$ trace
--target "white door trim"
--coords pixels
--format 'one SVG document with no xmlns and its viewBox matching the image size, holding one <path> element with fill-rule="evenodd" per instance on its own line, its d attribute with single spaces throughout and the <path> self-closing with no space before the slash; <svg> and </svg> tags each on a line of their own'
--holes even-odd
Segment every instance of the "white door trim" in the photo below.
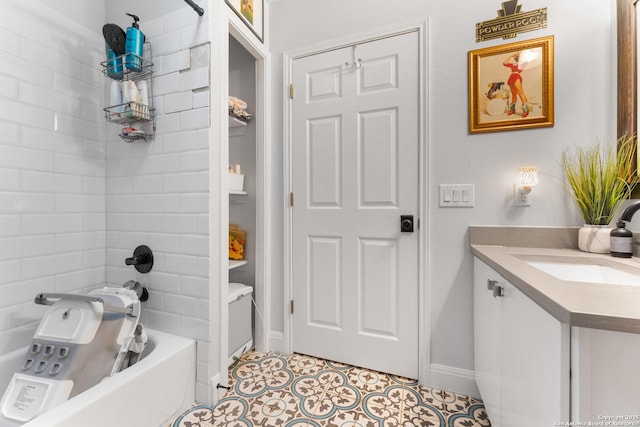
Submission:
<svg viewBox="0 0 640 427">
<path fill-rule="evenodd" d="M 420 89 L 419 124 L 420 152 L 419 213 L 418 217 L 419 225 L 419 323 L 418 327 L 419 341 L 418 345 L 419 383 L 428 384 L 430 360 L 430 313 L 429 258 L 427 239 L 430 230 L 429 211 L 429 145 L 428 82 L 428 19 L 397 25 L 370 32 L 353 35 L 283 53 L 283 86 L 287 94 L 284 98 L 283 112 L 284 160 L 284 183 L 286 199 L 284 213 L 284 352 L 292 353 L 292 317 L 289 310 L 292 293 L 292 214 L 288 196 L 292 190 L 292 172 L 291 153 L 292 149 L 291 130 L 291 101 L 288 94 L 294 60 L 306 56 L 412 31 L 418 31 L 420 47 L 419 54 L 419 85 Z"/>
<path fill-rule="evenodd" d="M 256 347 L 260 350 L 269 350 L 268 334 L 270 330 L 271 292 L 271 276 L 272 254 L 271 250 L 273 181 L 270 171 L 272 162 L 271 113 L 271 62 L 268 47 L 259 43 L 246 27 L 224 2 L 209 1 L 211 57 L 211 82 L 210 107 L 211 123 L 209 159 L 210 170 L 209 207 L 209 347 L 207 357 L 209 385 L 209 401 L 214 404 L 218 398 L 218 383 L 226 386 L 228 381 L 227 369 L 228 351 L 228 271 L 227 243 L 229 218 L 228 195 L 228 155 L 229 151 L 228 118 L 228 83 L 229 55 L 228 46 L 229 36 L 233 35 L 256 60 L 256 158 L 257 195 L 256 206 L 256 302 L 263 315 L 265 334 L 256 335 Z"/>
<path fill-rule="evenodd" d="M 272 239 L 271 215 L 272 211 L 272 171 L 271 128 L 271 109 L 269 105 L 271 98 L 270 71 L 271 67 L 270 54 L 252 37 L 247 37 L 246 25 L 238 19 L 236 14 L 228 11 L 229 19 L 229 33 L 256 59 L 256 104 L 255 108 L 256 134 L 256 187 L 257 191 L 256 206 L 256 261 L 255 272 L 256 286 L 254 298 L 262 315 L 256 315 L 256 329 L 254 339 L 255 346 L 258 351 L 265 351 L 270 350 L 269 336 L 271 316 L 271 279 L 272 251 L 270 247 Z M 225 112 L 227 119 L 227 142 L 228 140 L 228 112 Z M 226 102 L 229 95 L 227 83 L 227 93 Z"/>
</svg>

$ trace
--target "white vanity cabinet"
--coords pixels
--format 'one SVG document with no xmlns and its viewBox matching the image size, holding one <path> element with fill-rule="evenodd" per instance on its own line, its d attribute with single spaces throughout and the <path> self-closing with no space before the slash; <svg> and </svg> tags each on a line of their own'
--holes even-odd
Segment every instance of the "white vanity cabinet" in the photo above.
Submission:
<svg viewBox="0 0 640 427">
<path fill-rule="evenodd" d="M 493 427 L 529 426 L 534 427 L 552 426 L 556 423 L 569 420 L 570 382 L 570 331 L 568 325 L 563 324 L 541 308 L 481 260 L 474 257 L 474 332 L 476 381 Z"/>
<path fill-rule="evenodd" d="M 572 400 L 571 405 L 572 421 L 589 422 L 613 421 L 621 425 L 640 426 L 640 334 L 601 330 L 578 327 L 571 327 L 571 356 L 572 376 L 571 380 Z M 619 417 L 614 419 L 609 419 L 605 417 Z"/>
</svg>

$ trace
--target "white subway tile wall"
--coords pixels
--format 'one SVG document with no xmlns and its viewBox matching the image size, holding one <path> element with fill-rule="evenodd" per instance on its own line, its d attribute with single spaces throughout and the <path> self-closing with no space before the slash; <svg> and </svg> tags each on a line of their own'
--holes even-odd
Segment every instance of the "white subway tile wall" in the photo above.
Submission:
<svg viewBox="0 0 640 427">
<path fill-rule="evenodd" d="M 149 288 L 150 296 L 142 315 L 142 321 L 149 327 L 194 338 L 198 341 L 198 348 L 208 345 L 209 336 L 208 321 L 209 282 L 208 277 L 208 228 L 209 170 L 208 157 L 209 125 L 209 47 L 208 32 L 199 29 L 208 28 L 207 13 L 202 18 L 186 7 L 161 18 L 150 21 L 141 20 L 140 28 L 146 34 L 151 45 L 154 70 L 152 87 L 157 119 L 156 137 L 149 143 L 125 144 L 117 136 L 121 126 L 108 124 L 106 128 L 106 149 L 107 283 L 117 285 L 133 278 Z M 141 275 L 123 262 L 139 244 L 147 244 L 154 251 L 154 266 L 150 273 Z M 197 400 L 208 400 L 207 352 L 198 351 L 198 369 Z M 192 69 L 192 53 L 200 60 L 204 51 L 206 66 Z"/>
<path fill-rule="evenodd" d="M 104 285 L 106 244 L 105 217 L 105 163 L 104 120 L 101 113 L 104 96 L 104 82 L 97 79 L 99 62 L 104 54 L 104 45 L 100 33 L 68 25 L 68 20 L 54 10 L 38 16 L 47 16 L 46 20 L 34 16 L 14 2 L 3 2 L 0 6 L 0 151 L 0 354 L 27 344 L 46 309 L 33 303 L 38 292 L 71 292 Z"/>
<path fill-rule="evenodd" d="M 32 15 L 17 2 L 0 3 L 0 123 L 0 354 L 28 343 L 46 308 L 32 303 L 38 292 L 75 292 L 108 285 L 118 286 L 134 278 L 150 289 L 150 297 L 143 310 L 142 321 L 148 327 L 195 338 L 198 342 L 198 371 L 197 400 L 208 400 L 208 223 L 209 59 L 208 16 L 200 17 L 187 7 L 155 20 L 141 22 L 141 28 L 152 45 L 154 76 L 151 90 L 157 113 L 157 134 L 149 143 L 126 144 L 117 136 L 122 125 L 106 124 L 103 115 L 110 83 L 102 74 L 99 63 L 104 60 L 104 41 L 100 29 L 91 31 L 75 24 L 54 10 Z M 153 270 L 144 276 L 123 263 L 139 243 L 151 246 L 155 257 Z"/>
</svg>

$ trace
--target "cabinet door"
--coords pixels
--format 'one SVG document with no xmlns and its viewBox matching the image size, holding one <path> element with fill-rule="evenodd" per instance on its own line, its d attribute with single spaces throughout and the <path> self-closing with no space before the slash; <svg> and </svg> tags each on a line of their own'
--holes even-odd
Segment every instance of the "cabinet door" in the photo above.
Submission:
<svg viewBox="0 0 640 427">
<path fill-rule="evenodd" d="M 501 346 L 500 339 L 500 325 L 501 299 L 493 297 L 493 293 L 487 286 L 489 280 L 499 281 L 498 285 L 504 285 L 503 280 L 494 270 L 478 259 L 474 257 L 474 341 L 475 349 L 474 353 L 476 382 L 480 392 L 493 427 L 500 427 L 500 350 Z"/>
<path fill-rule="evenodd" d="M 640 390 L 638 386 L 640 379 L 640 363 L 637 358 L 640 353 L 640 334 L 575 327 L 571 331 L 572 347 L 571 351 L 572 387 L 572 421 L 586 422 L 592 420 L 597 420 L 599 415 L 622 415 L 626 417 L 619 420 L 620 425 L 640 425 Z"/>
<path fill-rule="evenodd" d="M 543 426 L 552 426 L 561 421 L 569 421 L 569 381 L 570 347 L 569 325 L 561 323 L 508 282 L 505 282 L 504 293 L 502 301 L 501 409 L 501 421 L 504 426 L 538 427 Z"/>
</svg>

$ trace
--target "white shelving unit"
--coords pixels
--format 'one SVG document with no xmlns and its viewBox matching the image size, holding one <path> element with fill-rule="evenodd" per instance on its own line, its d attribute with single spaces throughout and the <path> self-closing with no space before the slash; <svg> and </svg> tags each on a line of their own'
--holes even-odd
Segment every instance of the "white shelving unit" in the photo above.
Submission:
<svg viewBox="0 0 640 427">
<path fill-rule="evenodd" d="M 229 135 L 230 137 L 243 135 L 248 124 L 245 122 L 234 117 L 229 114 Z"/>
<path fill-rule="evenodd" d="M 229 222 L 236 224 L 242 229 L 247 231 L 243 260 L 229 260 L 229 266 L 228 279 L 229 283 L 237 283 L 250 287 L 255 295 L 257 283 L 256 276 L 257 238 L 257 193 L 256 168 L 257 164 L 256 131 L 256 124 L 252 121 L 245 121 L 229 114 L 228 119 L 229 144 L 228 159 L 228 164 L 241 165 L 243 176 L 243 191 L 229 190 Z M 241 98 L 248 104 L 250 112 L 256 103 L 256 61 L 243 46 L 230 36 L 229 47 L 229 95 Z M 248 313 L 242 315 L 253 325 L 252 305 Z M 229 334 L 234 333 L 230 324 Z M 234 188 L 241 188 L 237 184 Z"/>
<path fill-rule="evenodd" d="M 229 260 L 229 270 L 231 270 L 245 265 L 249 263 L 248 262 L 247 260 Z"/>
</svg>

